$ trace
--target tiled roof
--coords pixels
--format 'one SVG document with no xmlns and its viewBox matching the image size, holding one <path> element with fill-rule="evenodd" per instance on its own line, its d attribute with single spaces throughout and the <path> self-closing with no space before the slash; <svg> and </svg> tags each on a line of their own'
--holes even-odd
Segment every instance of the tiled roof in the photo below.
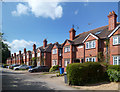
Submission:
<svg viewBox="0 0 120 92">
<path fill-rule="evenodd" d="M 43 46 L 36 48 L 38 49 L 42 52 L 51 52 L 53 45 L 51 42 L 50 44 L 48 44 L 44 49 Z"/>
<path fill-rule="evenodd" d="M 60 44 L 57 42 L 52 45 L 55 45 L 58 47 L 56 48 L 62 48 L 62 44 Z"/>
<path fill-rule="evenodd" d="M 113 30 L 108 31 L 110 30 L 108 30 L 108 25 L 106 26 L 101 27 L 88 31 L 89 32 L 84 32 L 76 36 L 74 40 L 72 41 L 74 45 L 81 44 L 82 44 L 83 40 L 86 38 L 89 33 L 91 33 L 98 37 L 98 38 L 103 39 L 107 38 L 108 36 Z M 117 23 L 117 27 L 118 26 L 120 23 Z"/>
</svg>

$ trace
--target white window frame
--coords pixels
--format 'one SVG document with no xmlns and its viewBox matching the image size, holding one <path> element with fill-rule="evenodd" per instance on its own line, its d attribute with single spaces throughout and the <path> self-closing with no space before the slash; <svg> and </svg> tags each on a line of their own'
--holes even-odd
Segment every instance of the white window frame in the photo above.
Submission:
<svg viewBox="0 0 120 92">
<path fill-rule="evenodd" d="M 65 59 L 64 61 L 64 65 L 66 68 L 69 63 L 70 65 L 70 59 Z"/>
<path fill-rule="evenodd" d="M 52 52 L 52 54 L 57 54 L 57 49 L 53 49 Z"/>
<path fill-rule="evenodd" d="M 120 65 L 120 56 L 113 56 L 113 65 Z M 116 61 L 116 62 L 115 63 L 115 61 Z"/>
<path fill-rule="evenodd" d="M 96 48 L 96 40 L 91 40 L 93 41 L 86 42 L 86 49 Z"/>
<path fill-rule="evenodd" d="M 37 57 L 40 57 L 40 52 L 38 52 L 37 55 Z"/>
<path fill-rule="evenodd" d="M 116 35 L 118 36 L 113 36 L 113 45 L 117 45 L 120 44 L 120 35 Z"/>
<path fill-rule="evenodd" d="M 86 57 L 86 62 L 91 62 L 89 61 L 93 62 L 93 59 L 95 63 L 96 61 L 96 57 L 88 57 L 87 59 Z M 90 59 L 91 59 L 91 60 L 90 61 Z"/>
<path fill-rule="evenodd" d="M 70 46 L 66 46 L 65 48 L 64 46 L 64 52 L 70 52 Z"/>
<path fill-rule="evenodd" d="M 56 66 L 57 64 L 57 60 L 52 60 L 52 66 Z"/>
<path fill-rule="evenodd" d="M 24 54 L 23 59 L 25 59 L 25 55 Z"/>
<path fill-rule="evenodd" d="M 34 54 L 32 54 L 32 59 L 34 56 Z"/>
</svg>

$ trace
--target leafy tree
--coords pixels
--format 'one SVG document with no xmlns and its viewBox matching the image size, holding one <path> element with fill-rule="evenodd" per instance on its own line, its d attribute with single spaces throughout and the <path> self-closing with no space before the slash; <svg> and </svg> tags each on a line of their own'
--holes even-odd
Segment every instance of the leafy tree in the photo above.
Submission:
<svg viewBox="0 0 120 92">
<path fill-rule="evenodd" d="M 0 33 L 0 61 L 2 61 L 2 63 L 6 63 L 7 58 L 10 57 L 11 53 L 9 49 L 10 48 L 7 43 L 3 42 L 6 41 L 3 37 L 4 33 Z"/>
</svg>

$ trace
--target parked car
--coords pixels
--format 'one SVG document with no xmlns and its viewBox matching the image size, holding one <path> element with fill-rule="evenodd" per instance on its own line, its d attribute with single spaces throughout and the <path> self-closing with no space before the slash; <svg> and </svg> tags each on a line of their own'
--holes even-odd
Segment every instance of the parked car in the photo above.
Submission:
<svg viewBox="0 0 120 92">
<path fill-rule="evenodd" d="M 15 69 L 13 70 L 25 69 L 29 69 L 29 66 L 27 65 L 21 65 L 13 68 Z"/>
<path fill-rule="evenodd" d="M 34 72 L 48 72 L 49 71 L 49 67 L 47 66 L 39 66 L 32 68 L 27 71 L 31 73 Z"/>
<path fill-rule="evenodd" d="M 19 64 L 14 64 L 12 65 L 8 68 L 13 69 L 14 67 L 21 66 Z"/>
</svg>

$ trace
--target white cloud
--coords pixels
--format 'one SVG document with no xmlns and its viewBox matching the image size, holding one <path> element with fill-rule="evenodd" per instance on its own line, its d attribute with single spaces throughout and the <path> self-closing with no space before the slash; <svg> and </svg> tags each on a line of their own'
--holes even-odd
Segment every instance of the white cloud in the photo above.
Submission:
<svg viewBox="0 0 120 92">
<path fill-rule="evenodd" d="M 23 14 L 27 15 L 29 10 L 29 8 L 23 4 L 20 3 L 16 6 L 16 10 L 11 12 L 12 14 L 12 15 L 16 16 L 25 15 Z"/>
<path fill-rule="evenodd" d="M 18 54 L 19 50 L 23 50 L 24 48 L 28 49 L 26 48 L 31 48 L 33 44 L 37 44 L 38 43 L 31 41 L 19 40 L 15 39 L 17 40 L 13 40 L 10 44 L 10 42 L 4 42 L 7 43 L 11 48 L 10 47 L 11 53 L 17 52 Z"/>
<path fill-rule="evenodd" d="M 15 14 L 16 15 L 27 14 L 29 12 L 30 14 L 30 12 L 36 16 L 36 17 L 40 17 L 49 18 L 53 19 L 53 20 L 57 18 L 61 18 L 63 14 L 63 9 L 61 5 L 60 4 L 60 0 L 56 0 L 56 2 L 41 2 L 44 0 L 27 0 L 27 5 L 24 4 L 24 5 L 20 3 L 17 5 L 17 11 L 12 11 L 13 16 Z M 23 7 L 25 8 L 22 8 Z"/>
<path fill-rule="evenodd" d="M 79 10 L 76 10 L 74 13 L 76 16 L 79 12 Z"/>
</svg>

